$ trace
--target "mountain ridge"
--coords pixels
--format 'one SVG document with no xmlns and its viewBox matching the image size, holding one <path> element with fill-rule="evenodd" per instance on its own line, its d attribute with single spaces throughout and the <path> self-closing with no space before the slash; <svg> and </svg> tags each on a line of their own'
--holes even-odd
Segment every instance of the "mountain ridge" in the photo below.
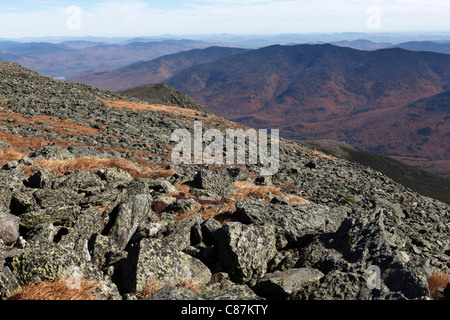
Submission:
<svg viewBox="0 0 450 320">
<path fill-rule="evenodd" d="M 445 146 L 446 108 L 441 108 L 435 112 L 426 114 L 427 124 L 405 134 L 400 132 L 408 129 L 402 124 L 410 118 L 406 107 L 418 100 L 448 91 L 450 83 L 449 55 L 426 52 L 413 52 L 398 48 L 373 51 L 363 51 L 327 45 L 272 46 L 242 54 L 237 57 L 229 56 L 213 62 L 188 68 L 166 81 L 170 85 L 207 106 L 213 112 L 246 125 L 260 127 L 279 127 L 283 136 L 302 140 L 329 139 L 346 141 L 359 148 L 389 155 L 423 158 L 432 161 L 448 160 L 448 146 Z M 375 141 L 368 136 L 358 137 L 365 123 L 370 123 L 373 128 L 385 128 L 380 132 L 393 134 L 384 144 L 382 134 L 375 135 L 379 141 Z M 434 127 L 435 143 L 416 147 L 415 140 L 422 138 L 416 131 L 426 127 Z M 382 114 L 393 114 L 399 119 L 393 127 L 384 124 Z M 448 175 L 448 168 L 436 162 L 434 172 Z M 414 150 L 398 152 L 397 147 L 404 148 L 403 143 Z M 440 144 L 438 155 L 433 149 L 436 142 Z M 402 135 L 408 140 L 401 142 L 397 141 Z M 378 119 L 376 125 L 371 124 L 374 117 Z"/>
<path fill-rule="evenodd" d="M 199 64 L 216 60 L 225 56 L 249 51 L 245 49 L 212 46 L 204 49 L 195 49 L 161 57 L 150 61 L 143 61 L 114 70 L 107 72 L 86 74 L 76 77 L 68 79 L 69 82 L 78 82 L 113 91 L 117 91 L 131 89 L 143 85 L 160 83 L 181 71 L 193 65 Z"/>
</svg>

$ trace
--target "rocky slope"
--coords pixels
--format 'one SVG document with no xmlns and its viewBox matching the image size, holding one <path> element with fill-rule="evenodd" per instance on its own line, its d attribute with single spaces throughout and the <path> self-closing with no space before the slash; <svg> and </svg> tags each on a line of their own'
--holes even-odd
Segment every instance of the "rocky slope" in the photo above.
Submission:
<svg viewBox="0 0 450 320">
<path fill-rule="evenodd" d="M 201 120 L 205 129 L 245 128 L 210 113 L 179 107 L 150 104 L 85 86 L 55 81 L 16 65 L 0 63 L 0 162 L 0 294 L 3 299 L 18 298 L 26 299 L 30 285 L 44 295 L 42 284 L 56 285 L 60 281 L 66 281 L 68 291 L 71 285 L 89 289 L 93 298 L 103 299 L 430 299 L 427 277 L 435 271 L 450 272 L 449 205 L 416 193 L 369 168 L 330 156 L 288 140 L 280 139 L 280 169 L 271 177 L 260 176 L 259 166 L 173 166 L 169 155 L 174 144 L 169 140 L 173 130 L 181 128 L 193 130 L 193 120 Z M 370 274 L 366 272 L 370 265 L 379 266 L 381 273 L 380 289 L 369 289 L 367 284 Z"/>
<path fill-rule="evenodd" d="M 450 205 L 450 178 L 445 178 L 406 164 L 398 160 L 375 153 L 359 150 L 345 143 L 331 140 L 315 140 L 313 141 L 301 141 L 300 143 L 321 151 L 327 154 L 361 164 L 369 167 L 384 174 L 399 183 L 410 188 L 419 193 L 439 200 Z"/>
</svg>

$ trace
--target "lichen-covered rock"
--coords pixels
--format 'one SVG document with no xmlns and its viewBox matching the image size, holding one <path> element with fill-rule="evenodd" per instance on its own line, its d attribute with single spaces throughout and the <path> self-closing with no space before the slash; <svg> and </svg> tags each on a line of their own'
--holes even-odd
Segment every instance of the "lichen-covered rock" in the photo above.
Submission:
<svg viewBox="0 0 450 320">
<path fill-rule="evenodd" d="M 254 291 L 244 284 L 237 284 L 227 279 L 215 284 L 208 286 L 206 290 L 198 294 L 198 299 L 209 300 L 259 300 L 263 299 L 254 292 Z"/>
<path fill-rule="evenodd" d="M 199 226 L 202 222 L 202 217 L 200 213 L 198 213 L 189 216 L 177 222 L 170 233 L 163 239 L 168 243 L 174 247 L 182 250 L 191 245 L 191 230 L 195 225 Z"/>
<path fill-rule="evenodd" d="M 58 205 L 63 205 L 69 203 L 79 203 L 84 199 L 84 195 L 79 193 L 75 190 L 70 189 L 66 188 L 54 189 L 45 188 L 43 189 L 38 189 L 31 194 L 36 201 L 38 206 L 43 209 Z"/>
<path fill-rule="evenodd" d="M 133 177 L 129 173 L 124 170 L 117 168 L 109 168 L 102 174 L 102 178 L 104 178 L 108 183 L 120 181 L 126 182 L 130 183 L 133 179 Z"/>
<path fill-rule="evenodd" d="M 32 211 L 38 209 L 36 200 L 33 194 L 35 190 L 32 190 L 21 187 L 13 190 L 11 199 L 10 208 L 12 213 L 16 215 L 20 215 L 26 212 Z"/>
<path fill-rule="evenodd" d="M 49 169 L 43 169 L 33 174 L 28 178 L 27 183 L 28 187 L 33 188 L 50 188 L 55 178 L 51 170 Z"/>
<path fill-rule="evenodd" d="M 9 212 L 12 196 L 11 189 L 10 191 L 9 187 L 3 186 L 0 185 L 0 212 Z"/>
<path fill-rule="evenodd" d="M 274 228 L 270 225 L 247 225 L 237 222 L 229 222 L 215 232 L 215 236 L 217 240 L 217 252 L 221 263 L 230 275 L 232 279 L 240 283 L 244 283 L 250 280 L 252 277 L 257 278 L 264 276 L 267 270 L 267 263 L 274 257 L 276 253 Z"/>
<path fill-rule="evenodd" d="M 335 270 L 325 275 L 318 281 L 312 282 L 303 286 L 301 290 L 293 294 L 291 298 L 295 300 L 367 300 L 372 298 L 371 293 L 367 286 L 367 280 L 364 275 L 353 272 L 344 272 L 337 270 Z"/>
<path fill-rule="evenodd" d="M 201 229 L 203 242 L 206 244 L 211 245 L 215 244 L 215 239 L 214 235 L 216 231 L 222 227 L 222 226 L 217 220 L 213 219 L 207 219 L 201 223 Z"/>
<path fill-rule="evenodd" d="M 71 228 L 68 229 L 66 234 L 62 236 L 59 241 L 59 245 L 67 247 L 83 254 L 83 258 L 88 261 L 91 259 L 90 255 L 88 251 L 88 242 L 93 236 L 98 234 L 102 231 L 105 226 L 105 222 L 98 213 L 96 209 L 91 207 L 83 211 L 78 215 Z"/>
<path fill-rule="evenodd" d="M 191 198 L 187 199 L 177 199 L 170 204 L 167 208 L 166 211 L 170 212 L 183 213 L 188 213 L 192 212 L 200 207 L 200 204 L 195 200 Z"/>
<path fill-rule="evenodd" d="M 12 189 L 19 189 L 23 187 L 24 183 L 23 183 L 28 177 L 23 171 L 20 167 L 12 170 L 6 170 L 0 169 L 0 186 L 6 187 Z"/>
<path fill-rule="evenodd" d="M 162 300 L 166 301 L 173 300 L 196 300 L 198 296 L 198 295 L 189 290 L 189 289 L 182 287 L 164 286 L 164 287 L 149 295 L 146 299 L 147 300 Z"/>
<path fill-rule="evenodd" d="M 99 286 L 96 293 L 100 296 L 116 299 L 120 299 L 120 295 L 115 284 L 107 277 L 94 265 L 84 259 L 82 253 L 72 249 L 49 242 L 40 241 L 38 242 L 29 243 L 25 249 L 18 255 L 10 259 L 7 264 L 8 267 L 20 285 L 31 283 L 39 283 L 45 281 L 67 280 L 71 281 L 76 277 L 79 279 L 91 279 L 99 282 Z"/>
<path fill-rule="evenodd" d="M 293 268 L 283 271 L 276 271 L 272 273 L 268 273 L 262 278 L 258 280 L 256 284 L 252 289 L 257 293 L 262 296 L 270 298 L 285 298 L 294 293 L 300 290 L 302 286 L 310 282 L 318 281 L 324 274 L 317 269 L 303 268 Z"/>
<path fill-rule="evenodd" d="M 9 213 L 4 213 L 0 212 L 0 240 L 2 240 L 6 245 L 10 245 L 12 244 L 18 239 L 19 235 L 19 218 Z"/>
<path fill-rule="evenodd" d="M 30 153 L 29 157 L 32 158 L 50 160 L 68 160 L 76 158 L 68 151 L 69 150 L 63 148 L 56 144 L 53 144 L 36 150 L 31 153 Z"/>
<path fill-rule="evenodd" d="M 184 253 L 177 248 L 164 241 L 157 239 L 142 239 L 139 244 L 130 249 L 125 268 L 121 268 L 123 292 L 139 292 L 143 290 L 147 284 L 153 281 L 165 283 L 171 285 L 175 285 L 181 281 L 189 279 L 202 285 L 210 281 L 211 277 L 211 271 L 199 260 L 194 258 L 189 255 Z"/>
<path fill-rule="evenodd" d="M 8 265 L 20 284 L 35 283 L 48 280 L 58 280 L 64 278 L 67 271 L 70 266 L 81 266 L 83 262 L 82 258 L 73 250 L 71 250 L 57 246 L 54 243 L 41 241 L 29 243 L 19 256 L 12 258 Z"/>
<path fill-rule="evenodd" d="M 263 200 L 257 201 L 243 200 L 237 202 L 236 207 L 237 209 L 236 214 L 242 222 L 249 224 L 255 224 L 268 223 L 274 226 L 277 237 L 277 248 L 281 249 L 289 244 L 294 244 L 299 241 L 302 237 L 322 232 L 325 230 L 330 213 L 330 209 L 324 206 L 314 205 L 307 205 L 287 206 L 283 205 L 269 204 Z"/>
<path fill-rule="evenodd" d="M 203 189 L 211 196 L 221 197 L 232 192 L 237 188 L 232 179 L 230 175 L 225 172 L 217 170 L 215 171 L 204 170 L 200 170 L 195 176 L 192 185 L 194 188 Z"/>
<path fill-rule="evenodd" d="M 30 212 L 20 215 L 20 225 L 30 229 L 38 227 L 44 224 L 50 223 L 65 226 L 72 226 L 78 215 L 81 211 L 81 209 L 77 204 L 68 204 L 58 205 L 35 211 Z"/>
<path fill-rule="evenodd" d="M 117 206 L 115 210 L 111 213 L 111 217 L 107 227 L 105 227 L 109 230 L 108 235 L 116 242 L 118 247 L 122 250 L 126 247 L 129 241 L 138 228 L 138 227 L 142 225 L 151 214 L 152 212 L 151 206 L 152 202 L 152 197 L 149 192 L 148 186 L 143 181 L 133 180 L 129 185 L 127 189 L 128 197 L 125 201 Z"/>
<path fill-rule="evenodd" d="M 354 216 L 343 221 L 342 225 L 335 233 L 323 238 L 324 244 L 320 245 L 313 243 L 302 253 L 298 265 L 310 265 L 324 272 L 325 276 L 317 283 L 309 285 L 298 297 L 308 299 L 386 299 L 394 297 L 405 299 L 424 299 L 429 295 L 426 281 L 424 265 L 420 266 L 415 263 L 405 263 L 400 254 L 392 249 L 389 243 L 389 233 L 384 226 L 384 215 L 382 210 L 374 210 L 367 212 L 359 212 Z M 379 268 L 380 274 L 376 275 L 379 281 L 379 290 L 371 290 L 367 283 L 369 275 L 368 267 L 372 265 Z"/>
<path fill-rule="evenodd" d="M 103 184 L 100 177 L 93 173 L 86 171 L 81 170 L 66 175 L 61 178 L 57 179 L 53 184 L 53 188 L 69 188 L 73 190 L 85 189 L 102 186 Z"/>
<path fill-rule="evenodd" d="M 7 266 L 4 266 L 4 267 L 0 269 L 0 300 L 7 299 L 9 299 L 16 292 L 20 289 L 20 286 L 15 277 Z"/>
</svg>

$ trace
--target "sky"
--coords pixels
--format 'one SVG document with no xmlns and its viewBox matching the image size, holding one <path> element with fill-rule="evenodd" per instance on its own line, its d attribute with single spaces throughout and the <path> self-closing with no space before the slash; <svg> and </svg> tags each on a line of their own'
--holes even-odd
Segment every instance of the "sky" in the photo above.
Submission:
<svg viewBox="0 0 450 320">
<path fill-rule="evenodd" d="M 329 33 L 352 32 L 431 32 L 450 31 L 450 0 L 442 0 L 281 0 L 176 0 L 172 1 L 138 0 L 96 0 L 92 1 L 48 0 L 44 1 L 30 0 L 25 1 L 9 0 L 0 0 L 0 38 L 42 37 L 51 36 L 74 36 L 123 37 L 156 36 L 165 34 L 182 35 L 223 34 Z"/>
</svg>

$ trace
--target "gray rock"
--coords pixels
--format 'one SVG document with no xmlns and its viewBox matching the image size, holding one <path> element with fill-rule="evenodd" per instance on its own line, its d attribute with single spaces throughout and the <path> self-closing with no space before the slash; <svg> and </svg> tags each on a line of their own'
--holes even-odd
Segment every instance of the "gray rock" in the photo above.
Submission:
<svg viewBox="0 0 450 320">
<path fill-rule="evenodd" d="M 257 281 L 255 286 L 252 289 L 261 296 L 269 298 L 285 298 L 301 289 L 306 283 L 317 281 L 325 275 L 317 269 L 303 268 L 293 268 L 282 271 L 276 271 L 272 273 L 268 273 L 262 278 Z"/>
<path fill-rule="evenodd" d="M 213 219 L 207 219 L 201 223 L 201 230 L 202 234 L 203 242 L 208 245 L 212 245 L 216 243 L 214 235 L 216 231 L 222 227 L 222 226 L 217 220 Z"/>
<path fill-rule="evenodd" d="M 14 243 L 18 239 L 19 235 L 19 218 L 9 213 L 4 213 L 0 212 L 0 240 L 4 240 L 3 241 L 6 245 L 10 245 Z"/>
<path fill-rule="evenodd" d="M 8 187 L 0 185 L 0 212 L 9 212 L 12 196 L 11 190 Z"/>
<path fill-rule="evenodd" d="M 19 163 L 16 161 L 10 161 L 6 163 L 2 168 L 4 170 L 11 170 L 15 169 L 19 167 Z"/>
<path fill-rule="evenodd" d="M 169 181 L 165 180 L 164 179 L 161 183 L 161 186 L 166 193 L 177 193 L 178 191 Z"/>
<path fill-rule="evenodd" d="M 90 208 L 84 210 L 79 214 L 77 215 L 76 219 L 71 227 L 63 237 L 60 242 L 60 245 L 65 245 L 70 248 L 76 251 L 80 251 L 84 250 L 88 240 L 90 240 L 93 236 L 101 233 L 105 226 L 105 222 L 98 213 L 98 211 L 94 208 L 90 207 Z"/>
<path fill-rule="evenodd" d="M 8 267 L 4 266 L 0 271 L 0 300 L 4 299 L 8 299 L 12 297 L 20 288 L 20 286 L 15 277 Z"/>
<path fill-rule="evenodd" d="M 53 188 L 69 188 L 74 190 L 85 189 L 89 189 L 87 188 L 102 186 L 101 178 L 97 175 L 88 171 L 84 171 L 80 170 L 73 173 L 70 173 L 56 180 L 53 185 Z"/>
<path fill-rule="evenodd" d="M 191 198 L 187 199 L 177 199 L 170 204 L 167 208 L 166 210 L 169 212 L 184 213 L 188 213 L 193 211 L 196 207 L 201 206 L 198 202 Z"/>
<path fill-rule="evenodd" d="M 209 300 L 262 300 L 262 298 L 260 297 L 245 284 L 237 284 L 227 279 L 226 279 L 208 286 L 206 290 L 198 294 L 198 299 Z"/>
<path fill-rule="evenodd" d="M 196 300 L 198 296 L 194 293 L 186 288 L 182 287 L 164 286 L 164 287 L 153 293 L 148 296 L 145 300 Z"/>
<path fill-rule="evenodd" d="M 30 159 L 31 158 L 41 159 L 52 160 L 68 160 L 76 158 L 68 151 L 69 150 L 63 148 L 56 144 L 52 145 L 38 149 L 29 154 Z"/>
<path fill-rule="evenodd" d="M 231 278 L 239 283 L 244 283 L 252 279 L 264 276 L 267 270 L 267 263 L 276 255 L 275 240 L 275 233 L 272 225 L 247 225 L 237 222 L 229 222 L 215 232 L 215 236 L 217 240 L 217 252 L 221 263 L 229 274 Z"/>
<path fill-rule="evenodd" d="M 115 240 L 119 249 L 125 249 L 125 248 L 133 235 L 136 231 L 145 221 L 151 214 L 152 212 L 151 208 L 152 198 L 150 194 L 137 194 L 135 195 L 131 195 L 111 213 L 110 227 L 106 226 L 109 229 L 108 236 Z"/>
<path fill-rule="evenodd" d="M 204 170 L 200 170 L 195 176 L 192 185 L 194 188 L 203 189 L 207 192 L 212 196 L 222 197 L 234 191 L 237 187 L 233 184 L 233 180 L 229 174 L 224 175 L 222 171 L 218 170 L 214 171 Z"/>
<path fill-rule="evenodd" d="M 107 277 L 94 265 L 84 259 L 82 253 L 66 247 L 57 245 L 55 243 L 39 242 L 34 243 L 29 243 L 25 249 L 21 251 L 20 255 L 14 257 L 8 262 L 8 266 L 20 285 L 31 283 L 39 283 L 43 281 L 49 281 L 62 280 L 66 279 L 70 281 L 75 277 L 79 279 L 91 279 L 97 281 L 99 285 L 95 292 L 98 296 L 103 298 L 120 299 L 120 295 L 115 284 Z"/>
<path fill-rule="evenodd" d="M 38 227 L 42 225 L 50 223 L 65 226 L 71 226 L 80 212 L 81 212 L 81 208 L 77 205 L 73 204 L 64 204 L 50 207 L 30 212 L 20 215 L 20 225 L 30 229 Z"/>
<path fill-rule="evenodd" d="M 62 205 L 69 203 L 80 203 L 84 197 L 84 194 L 81 194 L 74 190 L 66 188 L 54 189 L 44 188 L 46 189 L 39 189 L 33 192 L 33 196 L 36 201 L 38 206 L 43 209 L 48 208 L 53 206 Z"/>
<path fill-rule="evenodd" d="M 7 188 L 14 189 L 19 189 L 23 187 L 24 185 L 23 183 L 28 177 L 22 170 L 20 167 L 15 169 L 9 170 L 0 170 L 0 186 L 9 187 Z"/>
<path fill-rule="evenodd" d="M 248 224 L 256 224 L 267 223 L 273 225 L 278 239 L 277 248 L 281 249 L 288 244 L 296 244 L 301 238 L 305 236 L 324 232 L 328 221 L 328 216 L 332 214 L 329 208 L 313 204 L 293 206 L 277 205 L 272 203 L 268 204 L 263 200 L 257 201 L 243 200 L 236 203 L 236 214 L 241 221 Z"/>
<path fill-rule="evenodd" d="M 181 281 L 189 279 L 198 283 L 201 285 L 209 282 L 211 278 L 211 272 L 201 261 L 190 256 L 178 250 L 178 248 L 171 246 L 164 241 L 157 239 L 143 239 L 140 243 L 130 248 L 129 254 L 126 264 L 121 273 L 122 277 L 123 292 L 141 292 L 149 282 L 153 281 L 165 283 L 169 285 L 175 285 Z"/>
<path fill-rule="evenodd" d="M 182 250 L 191 245 L 191 230 L 194 226 L 202 224 L 202 217 L 200 213 L 198 213 L 189 216 L 177 222 L 171 232 L 164 239 L 167 243 L 180 250 Z"/>
<path fill-rule="evenodd" d="M 381 287 L 386 286 L 385 291 L 400 294 L 408 299 L 420 299 L 429 296 L 425 274 L 424 263 L 419 262 L 406 264 L 400 255 L 390 247 L 388 239 L 388 233 L 384 224 L 384 215 L 383 210 L 374 210 L 376 211 L 361 212 L 354 217 L 345 220 L 335 234 L 331 243 L 331 247 L 342 253 L 343 258 L 352 264 L 352 267 L 359 272 L 361 276 L 365 273 L 368 266 L 374 265 L 379 267 L 381 273 L 380 277 Z"/>
<path fill-rule="evenodd" d="M 55 179 L 51 170 L 49 169 L 42 169 L 35 173 L 30 176 L 27 181 L 28 185 L 28 187 L 33 188 L 47 188 L 51 187 L 54 179 Z"/>
<path fill-rule="evenodd" d="M 11 212 L 16 215 L 20 215 L 27 212 L 37 209 L 37 203 L 35 198 L 33 194 L 34 190 L 26 189 L 22 187 L 19 189 L 15 189 L 12 194 L 10 206 Z"/>
<path fill-rule="evenodd" d="M 104 178 L 108 183 L 120 181 L 130 183 L 133 179 L 133 177 L 129 173 L 124 170 L 117 168 L 108 168 L 104 173 L 102 178 Z"/>
<path fill-rule="evenodd" d="M 369 293 L 372 291 L 367 288 L 366 278 L 362 275 L 352 272 L 343 272 L 336 270 L 325 275 L 318 281 L 312 282 L 303 286 L 301 290 L 291 295 L 291 299 L 296 300 L 364 300 L 373 299 L 373 296 Z"/>
</svg>

